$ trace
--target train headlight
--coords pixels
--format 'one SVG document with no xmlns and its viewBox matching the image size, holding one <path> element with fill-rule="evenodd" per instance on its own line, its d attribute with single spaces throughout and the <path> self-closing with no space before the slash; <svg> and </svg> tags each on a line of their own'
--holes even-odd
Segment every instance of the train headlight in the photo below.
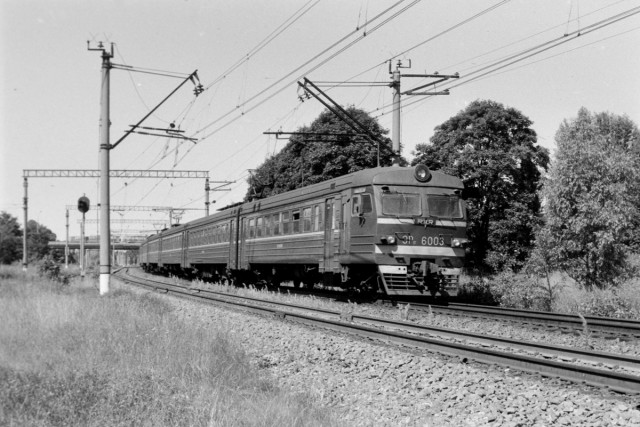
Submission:
<svg viewBox="0 0 640 427">
<path fill-rule="evenodd" d="M 414 174 L 415 178 L 420 182 L 426 182 L 430 180 L 431 178 L 431 173 L 429 169 L 426 165 L 422 164 L 420 164 L 415 167 Z"/>
<path fill-rule="evenodd" d="M 396 237 L 392 235 L 388 235 L 390 236 L 385 236 L 381 237 L 381 242 L 384 244 L 395 245 L 397 241 Z"/>
<path fill-rule="evenodd" d="M 467 239 L 459 238 L 453 238 L 451 242 L 451 246 L 454 247 L 461 248 L 465 246 L 468 242 L 468 240 Z"/>
</svg>

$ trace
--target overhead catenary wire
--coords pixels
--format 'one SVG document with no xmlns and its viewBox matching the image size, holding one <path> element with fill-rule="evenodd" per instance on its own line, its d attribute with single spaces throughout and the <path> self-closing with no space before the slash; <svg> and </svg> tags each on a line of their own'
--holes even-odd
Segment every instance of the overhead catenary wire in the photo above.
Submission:
<svg viewBox="0 0 640 427">
<path fill-rule="evenodd" d="M 522 65 L 518 67 L 514 67 L 503 71 L 499 73 L 493 73 L 490 75 L 486 75 L 481 77 L 475 80 L 482 80 L 486 78 L 491 77 L 519 69 L 541 62 L 578 50 L 586 47 L 591 46 L 597 43 L 627 34 L 631 32 L 640 30 L 640 27 L 637 27 L 600 39 L 594 41 L 565 51 L 560 52 L 554 55 L 539 59 L 539 60 L 527 63 Z"/>
<path fill-rule="evenodd" d="M 300 8 L 257 45 L 247 54 L 224 72 L 221 76 L 206 87 L 208 89 L 219 80 L 225 77 L 265 47 L 272 41 L 313 8 L 321 0 L 310 0 L 305 5 Z M 131 67 L 126 65 L 121 67 L 126 70 L 133 71 L 147 72 L 151 74 L 156 73 L 162 73 L 162 70 L 146 69 L 138 67 L 136 71 Z M 177 144 L 173 151 L 177 155 L 173 167 L 174 168 L 191 152 L 193 146 L 188 149 L 179 160 L 177 157 L 179 147 Z M 178 116 L 182 115 L 184 120 L 196 101 L 192 100 Z M 148 169 L 152 168 L 170 154 L 165 152 L 164 155 L 161 154 L 159 159 L 151 164 Z M 169 74 L 173 74 L 170 72 L 163 72 Z M 148 193 L 143 197 L 147 198 Z"/>
<path fill-rule="evenodd" d="M 425 43 L 445 34 L 452 30 L 472 21 L 497 8 L 507 3 L 510 0 L 504 0 L 492 6 L 491 6 L 451 27 L 435 36 L 428 39 L 411 48 L 414 49 L 419 46 L 425 44 Z M 417 0 L 396 13 L 380 24 L 372 29 L 369 33 L 376 30 L 391 20 L 417 3 Z M 201 141 L 209 137 L 229 124 L 241 117 L 240 115 L 217 129 L 213 132 L 201 137 Z M 347 48 L 351 46 L 354 42 L 351 43 L 330 57 L 326 59 L 320 64 L 313 68 L 312 70 L 314 70 L 343 51 Z M 275 95 L 281 91 L 279 91 L 269 97 L 258 104 L 253 106 L 251 109 L 243 111 L 243 114 L 252 110 L 268 100 Z M 184 159 L 194 147 L 190 147 L 180 160 Z M 268 88 L 275 86 L 281 81 L 293 73 L 289 73 L 289 74 L 272 85 Z M 389 8 L 383 12 L 375 17 L 370 21 L 366 21 L 369 22 L 374 21 L 375 19 L 392 8 Z M 196 132 L 196 134 L 210 126 L 216 122 L 214 121 L 200 130 Z M 312 61 L 307 61 L 306 63 L 294 70 L 295 72 Z M 346 39 L 350 35 L 347 35 L 338 42 L 331 46 L 337 45 L 340 42 Z M 232 113 L 236 109 L 229 111 L 226 115 L 221 117 L 222 119 Z M 236 155 L 243 150 L 237 150 L 230 158 Z M 329 49 L 325 49 L 324 51 L 314 57 L 315 58 L 319 57 L 323 53 Z M 387 83 L 380 82 L 380 86 L 389 84 Z M 384 65 L 386 61 L 378 65 Z M 409 51 L 410 50 L 405 50 L 405 53 Z M 252 101 L 250 99 L 245 102 Z M 260 94 L 264 93 L 264 89 L 261 93 Z M 358 39 L 362 39 L 363 36 Z M 397 55 L 393 57 L 397 57 Z"/>
<path fill-rule="evenodd" d="M 209 84 L 204 88 L 206 90 L 227 77 L 244 63 L 267 46 L 281 34 L 313 8 L 320 0 L 310 0 L 297 10 L 267 36 L 255 46 L 245 55 L 224 71 Z"/>
<path fill-rule="evenodd" d="M 284 90 L 300 78 L 305 74 L 310 72 L 325 64 L 329 60 L 336 56 L 335 54 L 324 60 L 309 70 L 302 73 L 296 74 L 301 70 L 338 46 L 358 32 L 358 29 L 350 32 L 293 70 L 288 73 L 266 88 L 255 94 L 245 101 L 242 105 L 232 109 L 195 132 L 194 136 L 198 135 L 226 118 L 236 112 L 238 108 L 260 97 L 284 81 L 295 75 L 295 77 L 289 81 L 282 87 L 262 100 L 245 110 L 245 113 L 253 110 L 266 102 Z M 400 4 L 406 0 L 400 0 L 377 15 L 369 20 L 368 23 L 375 22 Z M 242 116 L 238 115 L 207 134 L 200 137 L 201 140 L 206 139 Z M 400 12 L 404 12 L 421 0 L 415 0 L 408 6 L 403 8 Z M 368 33 L 370 33 L 381 27 L 377 26 Z M 399 13 L 395 13 L 392 17 L 397 17 Z M 390 22 L 388 18 L 383 24 Z M 343 52 L 345 48 L 342 48 L 339 52 Z M 347 46 L 352 47 L 353 42 Z M 360 41 L 364 36 L 358 38 Z"/>
<path fill-rule="evenodd" d="M 440 67 L 442 69 L 454 69 L 462 73 L 474 67 L 473 66 L 466 68 L 459 69 L 455 68 L 462 64 L 466 63 L 490 54 L 520 43 L 550 31 L 563 27 L 564 23 L 555 25 L 538 32 L 522 38 L 515 41 L 490 50 L 475 56 L 463 60 L 456 63 Z M 601 7 L 583 15 L 582 18 L 584 18 L 620 3 L 621 3 L 627 0 L 620 0 L 620 1 Z M 565 35 L 569 33 L 566 30 Z M 477 64 L 481 66 L 485 64 Z"/>
<path fill-rule="evenodd" d="M 575 40 L 585 35 L 603 28 L 640 13 L 640 7 L 636 7 L 609 17 L 570 33 L 525 49 L 495 61 L 488 65 L 479 68 L 463 76 L 457 81 L 449 83 L 444 83 L 441 87 L 444 89 L 453 89 L 477 80 L 483 77 L 544 52 L 564 44 Z M 405 107 L 424 102 L 432 96 L 426 97 L 407 102 L 402 106 Z M 387 112 L 381 112 L 378 117 L 390 114 Z M 386 108 L 391 106 L 391 104 L 381 107 Z"/>
<path fill-rule="evenodd" d="M 432 36 L 431 36 L 415 45 L 410 48 L 404 50 L 389 57 L 382 62 L 380 62 L 360 72 L 345 80 L 346 83 L 364 74 L 382 66 L 395 59 L 406 54 L 427 43 L 437 39 L 454 30 L 473 21 L 494 10 L 508 3 L 511 0 L 503 0 L 496 4 L 486 8 L 479 12 L 459 22 Z"/>
<path fill-rule="evenodd" d="M 520 60 L 510 64 L 504 64 L 504 66 L 501 66 L 490 72 L 485 73 L 481 75 L 473 74 L 476 76 L 472 79 L 466 80 L 462 80 L 458 82 L 457 86 L 475 81 L 489 76 L 501 70 L 503 70 L 507 67 L 511 66 L 518 62 L 523 61 L 535 55 L 531 55 L 526 58 Z M 425 98 L 421 98 L 420 100 L 416 100 L 415 102 L 410 104 L 405 105 L 410 105 L 415 103 L 420 102 L 425 100 Z M 473 72 L 479 74 L 482 73 L 477 70 Z M 496 65 L 496 61 L 491 64 Z M 488 69 L 484 71 L 489 71 Z M 236 152 L 234 155 L 238 154 Z M 581 30 L 584 32 L 584 29 Z M 543 51 L 538 53 L 545 52 Z M 583 33 L 583 35 L 585 34 L 587 33 Z M 559 45 L 562 43 L 558 44 Z M 521 65 L 524 66 L 526 65 Z"/>
</svg>

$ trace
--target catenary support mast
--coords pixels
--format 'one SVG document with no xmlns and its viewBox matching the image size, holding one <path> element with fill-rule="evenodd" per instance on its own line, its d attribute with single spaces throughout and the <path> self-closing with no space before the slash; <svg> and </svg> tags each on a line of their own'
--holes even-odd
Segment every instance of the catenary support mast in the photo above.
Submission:
<svg viewBox="0 0 640 427">
<path fill-rule="evenodd" d="M 389 86 L 393 89 L 392 141 L 392 147 L 395 155 L 393 165 L 398 167 L 401 154 L 401 95 L 425 95 L 429 96 L 440 95 L 449 95 L 449 89 L 439 91 L 435 90 L 421 91 L 423 89 L 431 87 L 435 88 L 437 84 L 441 83 L 453 78 L 459 78 L 459 74 L 445 75 L 437 72 L 432 74 L 401 74 L 401 68 L 411 68 L 411 59 L 407 60 L 398 60 L 395 69 L 392 71 L 392 60 L 389 61 L 389 71 L 392 81 Z M 401 92 L 401 77 L 407 77 L 437 79 L 404 92 Z"/>
<path fill-rule="evenodd" d="M 100 136 L 100 169 L 101 173 L 100 184 L 100 267 L 99 271 L 100 275 L 100 296 L 109 292 L 111 267 L 110 246 L 110 178 L 109 174 L 110 166 L 110 135 L 109 131 L 110 123 L 110 77 L 111 59 L 113 56 L 113 52 L 108 53 L 104 48 L 102 51 L 102 78 L 101 101 Z"/>
<path fill-rule="evenodd" d="M 97 48 L 91 48 L 88 42 L 88 50 L 93 51 L 101 51 L 102 62 L 101 79 L 101 111 L 99 128 L 100 172 L 100 256 L 99 279 L 99 286 L 100 296 L 109 292 L 111 267 L 110 250 L 110 157 L 110 83 L 111 58 L 113 58 L 113 42 L 109 52 L 100 41 Z"/>
</svg>

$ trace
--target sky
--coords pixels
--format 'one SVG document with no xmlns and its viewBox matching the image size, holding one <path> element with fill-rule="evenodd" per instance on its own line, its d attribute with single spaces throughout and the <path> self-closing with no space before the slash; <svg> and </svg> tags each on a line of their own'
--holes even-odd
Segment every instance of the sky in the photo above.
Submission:
<svg viewBox="0 0 640 427">
<path fill-rule="evenodd" d="M 100 52 L 87 50 L 101 43 L 114 50 L 113 63 L 120 65 L 110 71 L 110 139 L 113 144 L 195 70 L 205 91 L 196 97 L 189 81 L 141 125 L 165 130 L 172 124 L 197 142 L 132 133 L 110 152 L 111 169 L 207 171 L 212 181 L 235 181 L 222 191 L 211 192 L 212 210 L 244 199 L 248 174 L 287 143 L 263 132 L 281 130 L 288 133 L 311 123 L 325 108 L 315 99 L 301 99 L 297 81 L 384 83 L 370 86 L 322 86 L 323 90 L 342 105 L 353 105 L 374 115 L 385 129 L 392 129 L 389 63 L 402 63 L 402 74 L 457 74 L 461 77 L 435 89 L 451 88 L 448 96 L 403 96 L 401 120 L 402 154 L 411 161 L 416 144 L 428 142 L 436 127 L 477 99 L 493 100 L 520 111 L 532 121 L 540 144 L 554 153 L 554 135 L 563 120 L 575 117 L 580 108 L 623 115 L 640 122 L 640 0 L 430 0 L 415 1 L 349 0 L 3 0 L 0 4 L 0 208 L 23 221 L 23 170 L 98 170 L 101 61 Z M 91 200 L 86 234 L 96 235 L 99 191 L 97 178 L 28 178 L 28 215 L 65 240 L 65 210 L 83 195 Z M 157 206 L 184 209 L 181 223 L 204 215 L 204 179 L 112 178 L 110 205 L 142 207 Z M 112 233 L 124 235 L 141 231 L 149 233 L 169 223 L 167 212 L 125 211 L 112 213 Z M 79 235 L 81 213 L 71 208 L 69 235 Z M 401 78 L 402 91 L 433 80 L 413 77 Z"/>
</svg>

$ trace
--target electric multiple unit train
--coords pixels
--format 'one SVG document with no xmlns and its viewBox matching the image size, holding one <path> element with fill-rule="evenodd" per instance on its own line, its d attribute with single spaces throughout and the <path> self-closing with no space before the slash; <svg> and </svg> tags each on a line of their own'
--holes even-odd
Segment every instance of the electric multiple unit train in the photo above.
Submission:
<svg viewBox="0 0 640 427">
<path fill-rule="evenodd" d="M 451 294 L 457 287 L 458 278 L 465 256 L 467 217 L 465 203 L 462 197 L 463 184 L 460 179 L 418 165 L 414 167 L 381 167 L 363 170 L 267 198 L 234 205 L 206 217 L 165 230 L 148 238 L 140 247 L 140 263 L 145 270 L 227 282 L 258 283 L 276 287 L 285 282 L 311 287 L 317 284 L 368 294 L 382 293 L 392 296 Z"/>
</svg>

